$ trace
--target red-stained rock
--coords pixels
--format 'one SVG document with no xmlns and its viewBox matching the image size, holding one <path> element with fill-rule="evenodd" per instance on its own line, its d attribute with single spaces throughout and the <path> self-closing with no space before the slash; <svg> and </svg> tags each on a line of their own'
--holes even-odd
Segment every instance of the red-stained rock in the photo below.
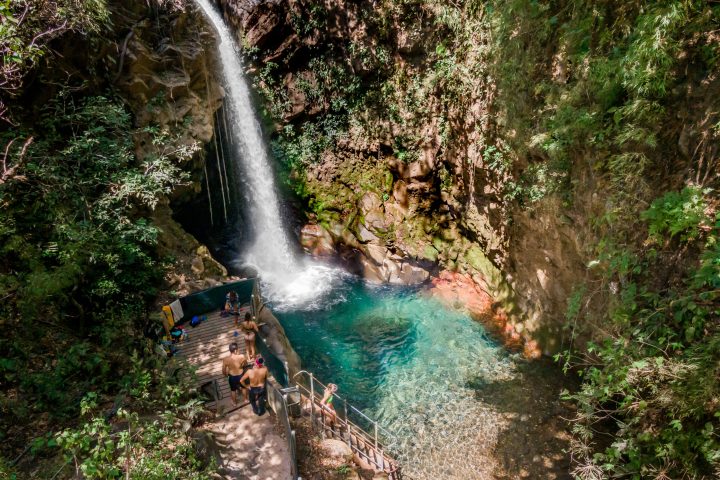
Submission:
<svg viewBox="0 0 720 480">
<path fill-rule="evenodd" d="M 507 314 L 497 304 L 488 290 L 486 281 L 479 274 L 471 275 L 445 270 L 431 280 L 431 285 L 428 291 L 430 295 L 455 308 L 460 307 L 466 309 L 473 318 L 483 323 L 487 330 L 499 338 L 507 348 L 521 350 L 526 358 L 536 359 L 543 355 L 537 342 L 533 340 L 528 340 L 509 323 Z"/>
</svg>

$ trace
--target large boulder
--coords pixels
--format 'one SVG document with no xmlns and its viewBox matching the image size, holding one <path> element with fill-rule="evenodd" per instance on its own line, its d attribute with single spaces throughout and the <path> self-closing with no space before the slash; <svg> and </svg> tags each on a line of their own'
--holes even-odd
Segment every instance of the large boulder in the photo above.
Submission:
<svg viewBox="0 0 720 480">
<path fill-rule="evenodd" d="M 220 454 L 221 449 L 212 433 L 206 430 L 196 430 L 191 435 L 191 440 L 196 457 L 199 461 L 202 468 L 206 468 L 213 463 L 216 465 L 222 465 L 222 458 Z"/>
<path fill-rule="evenodd" d="M 412 265 L 408 263 L 403 263 L 399 271 L 393 274 L 389 278 L 389 282 L 394 284 L 411 285 L 423 283 L 429 278 L 430 274 L 428 271 L 418 266 Z"/>
<path fill-rule="evenodd" d="M 340 459 L 348 462 L 352 461 L 353 453 L 350 447 L 345 442 L 335 439 L 325 439 L 319 444 L 327 456 L 334 459 Z"/>
<path fill-rule="evenodd" d="M 377 265 L 383 265 L 386 258 L 389 254 L 389 250 L 385 247 L 381 245 L 377 244 L 369 244 L 364 247 L 363 251 L 366 257 L 370 260 Z"/>
<path fill-rule="evenodd" d="M 360 265 L 362 269 L 361 273 L 364 279 L 369 282 L 375 284 L 387 283 L 387 274 L 384 267 L 375 263 L 364 256 L 360 256 Z"/>
<path fill-rule="evenodd" d="M 382 201 L 378 194 L 374 192 L 368 192 L 363 195 L 359 201 L 359 207 L 362 212 L 368 212 L 382 208 Z"/>
<path fill-rule="evenodd" d="M 257 322 L 262 325 L 259 327 L 261 336 L 272 353 L 282 362 L 287 366 L 289 377 L 292 378 L 301 368 L 300 358 L 294 350 L 287 337 L 284 329 L 280 323 L 269 308 L 268 309 L 263 303 L 257 315 Z"/>
<path fill-rule="evenodd" d="M 307 224 L 301 229 L 300 236 L 300 243 L 307 252 L 315 256 L 329 256 L 335 254 L 335 244 L 332 235 L 324 228 L 320 225 L 314 224 Z"/>
<path fill-rule="evenodd" d="M 372 232 L 363 224 L 361 223 L 358 227 L 356 236 L 360 242 L 364 243 L 375 242 L 379 241 L 379 238 Z"/>
<path fill-rule="evenodd" d="M 408 262 L 406 258 L 393 253 L 385 246 L 374 243 L 370 243 L 362 246 L 362 255 L 360 259 L 363 277 L 368 281 L 372 283 L 388 283 L 404 285 L 411 285 L 423 283 L 428 279 L 430 275 L 429 271 L 422 266 L 412 262 Z"/>
</svg>

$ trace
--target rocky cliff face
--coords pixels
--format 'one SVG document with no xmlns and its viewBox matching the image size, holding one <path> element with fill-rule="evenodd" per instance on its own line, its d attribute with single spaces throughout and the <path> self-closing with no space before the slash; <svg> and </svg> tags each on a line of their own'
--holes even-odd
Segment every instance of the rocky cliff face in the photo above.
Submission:
<svg viewBox="0 0 720 480">
<path fill-rule="evenodd" d="M 308 223 L 300 233 L 301 242 L 312 254 L 323 255 L 337 252 L 372 282 L 419 283 L 441 270 L 457 271 L 473 278 L 480 288 L 488 290 L 509 315 L 505 333 L 527 339 L 532 354 L 555 352 L 563 346 L 562 326 L 572 292 L 594 276 L 587 266 L 593 260 L 600 233 L 597 220 L 610 211 L 608 179 L 596 168 L 597 156 L 607 152 L 579 152 L 562 174 L 546 166 L 554 160 L 547 139 L 533 137 L 532 125 L 520 125 L 519 115 L 507 107 L 509 97 L 530 106 L 537 98 L 497 86 L 493 63 L 488 12 L 463 12 L 441 2 L 378 2 L 218 0 L 254 67 L 257 88 L 264 94 L 266 113 L 275 124 L 275 151 L 288 168 L 288 178 L 305 202 Z M 563 88 L 574 73 L 560 45 L 547 44 L 548 64 L 539 66 L 548 82 Z M 602 309 L 612 292 L 601 289 L 587 301 L 588 310 Z"/>
<path fill-rule="evenodd" d="M 282 139 L 302 137 L 308 125 L 322 124 L 325 119 L 340 116 L 334 103 L 347 102 L 354 113 L 353 123 L 343 125 L 329 142 L 327 132 L 320 130 L 314 139 L 320 146 L 313 161 L 302 160 L 289 175 L 296 185 L 301 184 L 308 208 L 308 223 L 299 234 L 302 244 L 314 255 L 328 255 L 336 251 L 370 281 L 406 284 L 422 283 L 441 270 L 457 270 L 470 276 L 481 289 L 488 290 L 510 313 L 506 334 L 525 333 L 528 339 L 541 339 L 546 352 L 557 348 L 557 323 L 547 319 L 563 315 L 571 277 L 584 274 L 577 229 L 559 218 L 556 201 L 530 212 L 518 212 L 510 223 L 511 208 L 503 199 L 503 182 L 510 172 L 494 173 L 486 164 L 494 158 L 483 157 L 497 128 L 493 108 L 494 87 L 490 80 L 481 74 L 470 95 L 451 105 L 445 100 L 442 73 L 435 72 L 437 40 L 448 32 L 433 25 L 432 15 L 408 23 L 408 11 L 384 12 L 385 18 L 372 16 L 381 13 L 369 1 L 350 5 L 343 2 L 252 2 L 220 0 L 229 22 L 235 26 L 240 42 L 255 60 L 257 86 L 265 95 L 269 112 Z M 468 65 L 478 69 L 477 59 L 467 60 Z"/>
<path fill-rule="evenodd" d="M 138 131 L 134 137 L 137 158 L 143 158 L 153 149 L 152 140 L 161 134 L 165 152 L 196 151 L 180 167 L 191 176 L 185 187 L 178 189 L 153 211 L 153 222 L 160 227 L 159 248 L 162 255 L 172 255 L 175 259 L 173 270 L 168 272 L 167 281 L 176 294 L 182 295 L 218 284 L 218 278 L 228 275 L 225 268 L 213 259 L 209 251 L 183 229 L 173 218 L 170 202 L 194 197 L 200 193 L 205 156 L 203 147 L 213 139 L 215 112 L 220 108 L 224 94 L 218 77 L 215 53 L 215 37 L 205 18 L 191 5 L 179 5 L 159 15 L 156 11 L 136 2 L 127 2 L 127 9 L 117 13 L 122 20 L 122 42 L 118 42 L 120 53 L 115 83 L 132 111 Z"/>
</svg>

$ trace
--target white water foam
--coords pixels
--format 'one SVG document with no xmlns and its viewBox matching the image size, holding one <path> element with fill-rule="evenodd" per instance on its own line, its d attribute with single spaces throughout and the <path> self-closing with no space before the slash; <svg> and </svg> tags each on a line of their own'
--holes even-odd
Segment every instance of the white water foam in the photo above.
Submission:
<svg viewBox="0 0 720 480">
<path fill-rule="evenodd" d="M 236 177 L 241 179 L 242 185 L 234 185 L 234 194 L 241 190 L 249 207 L 249 218 L 253 225 L 255 236 L 253 243 L 246 252 L 242 262 L 258 271 L 265 296 L 281 308 L 306 307 L 332 288 L 335 278 L 341 275 L 341 271 L 296 256 L 282 224 L 280 205 L 274 183 L 274 176 L 259 121 L 252 105 L 252 98 L 236 42 L 221 16 L 207 0 L 196 0 L 217 31 L 220 40 L 218 47 L 227 93 L 227 101 L 231 134 L 234 138 Z"/>
</svg>

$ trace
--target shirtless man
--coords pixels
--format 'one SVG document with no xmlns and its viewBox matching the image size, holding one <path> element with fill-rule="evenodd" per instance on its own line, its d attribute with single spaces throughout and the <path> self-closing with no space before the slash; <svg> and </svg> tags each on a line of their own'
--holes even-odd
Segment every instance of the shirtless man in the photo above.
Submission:
<svg viewBox="0 0 720 480">
<path fill-rule="evenodd" d="M 242 384 L 247 378 L 250 383 L 250 401 L 253 411 L 256 415 L 261 416 L 265 413 L 266 390 L 265 385 L 267 379 L 268 371 L 264 364 L 264 359 L 261 357 L 257 357 L 253 368 L 245 372 L 241 379 Z"/>
<path fill-rule="evenodd" d="M 240 352 L 236 342 L 229 345 L 230 356 L 223 359 L 222 374 L 227 375 L 231 392 L 231 398 L 234 406 L 238 406 L 237 397 L 237 390 L 240 389 L 243 395 L 243 402 L 248 401 L 248 391 L 241 382 L 241 379 L 245 370 L 246 360 L 244 355 Z"/>
</svg>

